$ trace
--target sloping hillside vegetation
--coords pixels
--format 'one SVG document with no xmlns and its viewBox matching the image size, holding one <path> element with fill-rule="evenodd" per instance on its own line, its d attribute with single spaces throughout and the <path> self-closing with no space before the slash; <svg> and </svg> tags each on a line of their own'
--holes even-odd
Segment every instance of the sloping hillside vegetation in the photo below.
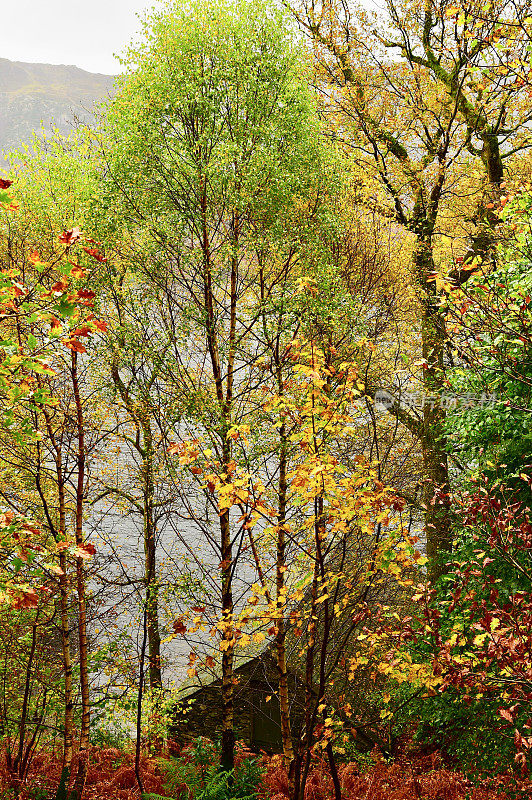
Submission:
<svg viewBox="0 0 532 800">
<path fill-rule="evenodd" d="M 34 130 L 49 130 L 54 124 L 63 133 L 67 133 L 76 117 L 87 121 L 91 118 L 93 106 L 110 92 L 113 82 L 112 76 L 91 73 L 74 66 L 16 62 L 0 58 L 0 151 L 8 151 L 29 140 Z"/>
</svg>

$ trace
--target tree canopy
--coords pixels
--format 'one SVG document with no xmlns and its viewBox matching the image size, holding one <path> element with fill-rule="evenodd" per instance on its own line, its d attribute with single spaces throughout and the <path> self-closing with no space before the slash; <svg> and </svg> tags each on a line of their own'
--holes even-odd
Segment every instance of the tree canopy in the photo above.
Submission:
<svg viewBox="0 0 532 800">
<path fill-rule="evenodd" d="M 531 735 L 530 307 L 530 36 L 532 20 L 528 3 L 389 1 L 378 15 L 337 0 L 289 4 L 169 2 L 146 15 L 139 41 L 128 48 L 113 96 L 99 108 L 97 125 L 34 143 L 12 156 L 9 177 L 0 179 L 0 521 L 3 562 L 0 577 L 0 743 L 3 756 L 0 787 L 16 799 L 104 797 L 205 797 L 339 800 L 397 788 L 397 797 L 528 797 Z M 280 755 L 255 760 L 234 740 L 243 730 L 252 749 L 273 741 Z M 96 795 L 94 763 L 103 775 L 108 752 L 122 765 Z"/>
</svg>

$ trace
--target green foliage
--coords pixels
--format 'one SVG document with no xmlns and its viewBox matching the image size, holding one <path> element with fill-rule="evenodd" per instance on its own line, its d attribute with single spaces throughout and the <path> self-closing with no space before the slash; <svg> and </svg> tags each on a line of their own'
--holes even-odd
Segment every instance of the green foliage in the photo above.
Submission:
<svg viewBox="0 0 532 800">
<path fill-rule="evenodd" d="M 342 761 L 348 764 L 355 763 L 359 769 L 361 773 L 366 772 L 375 766 L 375 755 L 371 752 L 365 752 L 361 750 L 359 742 L 353 738 L 349 738 L 343 745 Z"/>
<path fill-rule="evenodd" d="M 475 477 L 481 472 L 488 477 L 492 485 L 503 483 L 514 490 L 520 499 L 527 501 L 531 498 L 529 489 L 520 476 L 530 462 L 532 435 L 530 427 L 530 405 L 532 398 L 532 241 L 530 235 L 531 198 L 528 192 L 523 192 L 505 207 L 503 214 L 508 228 L 509 240 L 498 247 L 496 268 L 488 272 L 479 271 L 458 291 L 451 292 L 448 309 L 451 323 L 456 326 L 455 345 L 463 363 L 448 372 L 454 393 L 463 398 L 483 398 L 483 402 L 473 399 L 450 411 L 447 418 L 447 434 L 450 448 L 463 464 L 466 477 Z"/>
<path fill-rule="evenodd" d="M 104 748 L 123 749 L 129 743 L 130 739 L 129 733 L 119 726 L 111 727 L 101 722 L 91 726 L 90 737 L 90 742 L 92 746 Z"/>
<path fill-rule="evenodd" d="M 45 789 L 41 787 L 33 787 L 28 790 L 28 800 L 49 800 L 49 792 Z"/>
<path fill-rule="evenodd" d="M 512 768 L 515 754 L 513 737 L 501 731 L 501 720 L 497 712 L 501 701 L 497 698 L 482 697 L 465 699 L 462 691 L 450 690 L 428 696 L 412 696 L 411 688 L 400 685 L 393 693 L 396 704 L 405 703 L 394 719 L 393 728 L 394 737 L 415 732 L 413 742 L 425 748 L 440 750 L 448 754 L 463 772 L 475 777 L 499 773 Z"/>
<path fill-rule="evenodd" d="M 173 798 L 169 798 L 161 795 L 150 793 L 146 794 L 146 793 L 142 795 L 142 800 L 173 800 Z"/>
<path fill-rule="evenodd" d="M 70 774 L 69 768 L 64 767 L 62 770 L 58 787 L 55 800 L 68 800 L 67 795 L 67 790 Z"/>
<path fill-rule="evenodd" d="M 219 746 L 207 739 L 198 738 L 183 752 L 182 756 L 164 764 L 164 768 L 166 772 L 165 791 L 179 800 L 255 800 L 258 786 L 264 769 L 258 759 L 245 758 L 233 771 L 228 772 L 220 769 L 219 764 L 220 759 Z"/>
</svg>

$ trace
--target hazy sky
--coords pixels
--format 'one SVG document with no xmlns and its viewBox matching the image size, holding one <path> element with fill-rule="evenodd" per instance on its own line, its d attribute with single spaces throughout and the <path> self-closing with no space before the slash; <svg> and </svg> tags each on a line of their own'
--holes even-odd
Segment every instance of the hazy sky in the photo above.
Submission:
<svg viewBox="0 0 532 800">
<path fill-rule="evenodd" d="M 136 14 L 156 5 L 155 0 L 9 0 L 2 4 L 2 33 L 0 49 L 0 57 L 21 61 L 76 65 L 90 71 L 114 74 L 120 70 L 120 65 L 113 57 L 113 53 L 120 53 L 141 27 Z"/>
</svg>

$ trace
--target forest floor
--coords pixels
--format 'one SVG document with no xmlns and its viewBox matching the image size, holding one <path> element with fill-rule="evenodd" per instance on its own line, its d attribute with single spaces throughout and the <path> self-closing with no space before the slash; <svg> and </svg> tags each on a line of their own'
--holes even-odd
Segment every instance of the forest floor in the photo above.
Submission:
<svg viewBox="0 0 532 800">
<path fill-rule="evenodd" d="M 354 761 L 338 766 L 343 798 L 347 800 L 507 800 L 511 797 L 522 799 L 532 798 L 532 782 L 528 780 L 516 781 L 510 774 L 474 781 L 463 773 L 446 766 L 445 760 L 438 751 L 430 754 L 414 753 L 389 762 L 375 752 L 364 764 Z M 92 747 L 84 796 L 84 800 L 138 800 L 139 796 L 132 753 L 114 748 Z M 34 758 L 21 800 L 46 800 L 54 798 L 61 770 L 61 763 L 58 757 L 42 752 Z M 260 758 L 264 772 L 257 794 L 258 800 L 289 800 L 287 777 L 279 755 L 269 756 L 262 754 Z M 168 798 L 167 778 L 175 759 L 169 756 L 148 757 L 143 756 L 141 763 L 141 772 L 146 794 L 157 795 Z M 312 768 L 306 785 L 305 800 L 334 800 L 334 787 L 326 762 L 316 761 Z M 185 783 L 176 790 L 174 781 L 171 797 L 181 800 L 196 800 Z M 7 775 L 4 764 L 0 764 L 0 787 L 7 788 Z M 237 764 L 252 754 L 244 748 L 240 747 Z M 0 797 L 8 797 L 8 793 L 0 791 Z M 186 758 L 186 750 L 180 759 Z"/>
</svg>

